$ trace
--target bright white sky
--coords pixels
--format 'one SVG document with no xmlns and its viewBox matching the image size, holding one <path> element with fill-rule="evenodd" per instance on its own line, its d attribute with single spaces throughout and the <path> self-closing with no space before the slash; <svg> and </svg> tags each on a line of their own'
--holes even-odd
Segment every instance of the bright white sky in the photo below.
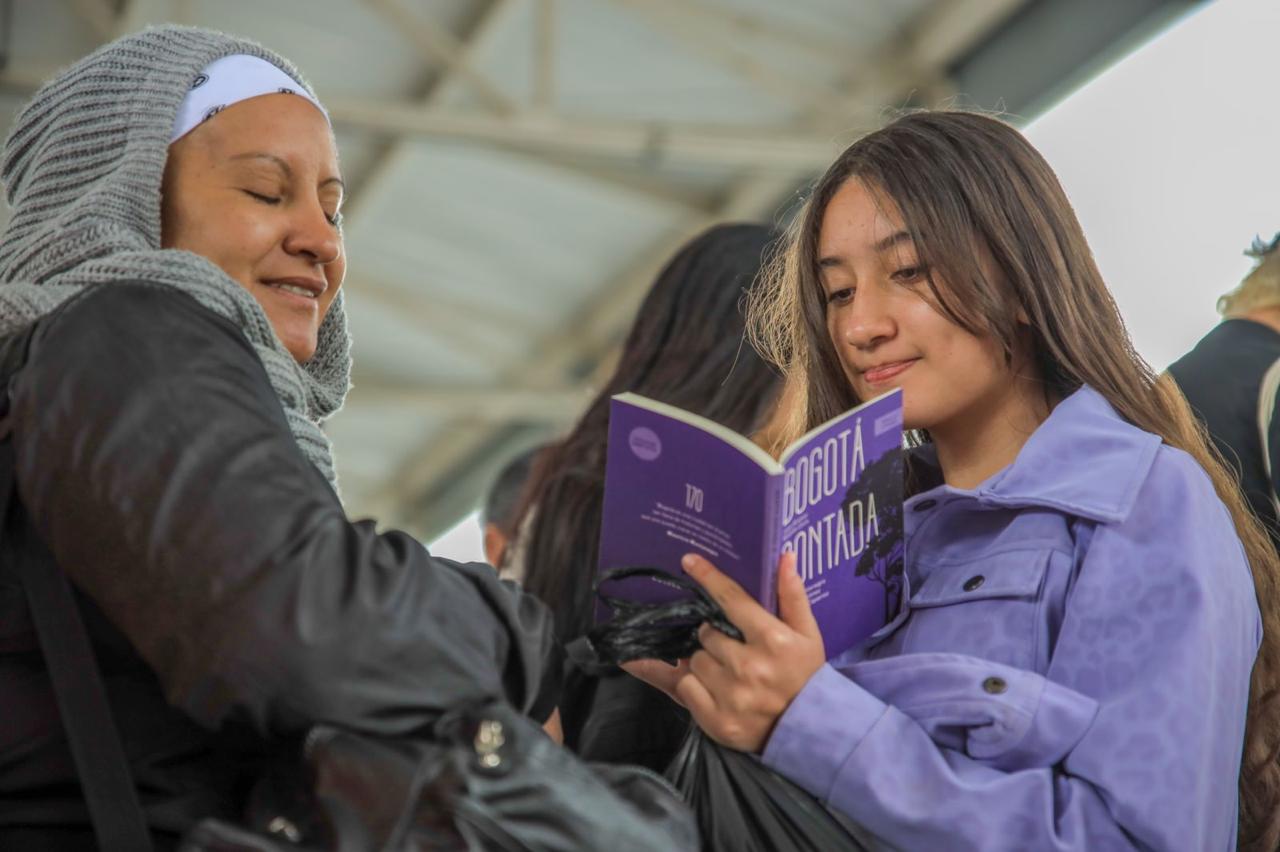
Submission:
<svg viewBox="0 0 1280 852">
<path fill-rule="evenodd" d="M 479 511 L 475 510 L 429 545 L 429 550 L 433 555 L 464 562 L 477 561 L 484 561 L 482 532 L 479 522 Z"/>
<path fill-rule="evenodd" d="M 1116 298 L 1139 351 L 1156 369 L 1165 369 L 1216 323 L 1215 300 L 1249 271 L 1252 263 L 1241 254 L 1255 235 L 1271 236 L 1280 229 L 1280 3 L 1275 0 L 1220 0 L 1188 16 L 1117 63 L 1032 123 L 1025 131 L 1056 170 L 1076 208 L 1104 276 Z"/>
<path fill-rule="evenodd" d="M 1280 16 L 1279 0 L 1217 0 L 1183 19 L 1090 81 L 1029 125 L 1025 132 L 1057 171 L 1076 209 L 1104 276 L 1113 291 L 1139 352 L 1157 369 L 1164 369 L 1216 323 L 1215 300 L 1251 268 L 1242 252 L 1256 235 L 1268 237 L 1280 230 Z M 429 546 L 436 555 L 467 561 L 483 559 L 478 518 L 472 513 Z"/>
</svg>

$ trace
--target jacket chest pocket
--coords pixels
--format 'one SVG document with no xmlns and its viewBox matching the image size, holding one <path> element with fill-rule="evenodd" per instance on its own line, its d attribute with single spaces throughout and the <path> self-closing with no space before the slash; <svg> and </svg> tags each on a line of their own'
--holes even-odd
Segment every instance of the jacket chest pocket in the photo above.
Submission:
<svg viewBox="0 0 1280 852">
<path fill-rule="evenodd" d="M 910 599 L 910 613 L 898 633 L 898 653 L 941 652 L 967 654 L 1027 670 L 1040 671 L 1047 663 L 1047 642 L 1042 591 L 1052 551 L 1026 549 L 986 555 L 969 562 L 934 565 L 921 572 L 926 578 Z"/>
</svg>

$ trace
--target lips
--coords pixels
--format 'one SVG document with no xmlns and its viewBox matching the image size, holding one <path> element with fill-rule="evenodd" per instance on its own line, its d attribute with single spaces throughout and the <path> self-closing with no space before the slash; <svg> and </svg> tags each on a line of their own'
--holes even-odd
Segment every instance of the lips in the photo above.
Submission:
<svg viewBox="0 0 1280 852">
<path fill-rule="evenodd" d="M 267 279 L 262 280 L 264 286 L 307 299 L 318 299 L 327 287 L 327 283 L 322 279 L 314 279 L 302 277 L 287 277 L 289 278 Z"/>
<path fill-rule="evenodd" d="M 899 361 L 887 362 L 862 371 L 863 379 L 869 384 L 874 385 L 884 383 L 892 379 L 911 367 L 919 359 L 909 359 Z"/>
</svg>

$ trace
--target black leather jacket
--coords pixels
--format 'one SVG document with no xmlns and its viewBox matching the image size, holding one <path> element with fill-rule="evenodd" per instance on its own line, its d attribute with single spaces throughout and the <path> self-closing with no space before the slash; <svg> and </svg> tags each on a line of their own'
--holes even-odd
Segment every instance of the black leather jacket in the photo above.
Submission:
<svg viewBox="0 0 1280 852">
<path fill-rule="evenodd" d="M 199 815 L 232 813 L 273 749 L 320 720 L 379 734 L 407 733 L 461 700 L 498 696 L 544 719 L 555 699 L 539 692 L 554 645 L 546 608 L 483 566 L 436 559 L 404 532 L 378 532 L 371 521 L 351 523 L 327 482 L 298 450 L 259 359 L 236 327 L 177 291 L 139 283 L 93 289 L 40 322 L 27 364 L 10 387 L 20 500 L 78 591 L 129 757 L 152 826 L 178 833 Z M 0 567 L 0 847 L 74 848 L 86 837 L 87 820 L 43 665 L 16 580 Z"/>
</svg>

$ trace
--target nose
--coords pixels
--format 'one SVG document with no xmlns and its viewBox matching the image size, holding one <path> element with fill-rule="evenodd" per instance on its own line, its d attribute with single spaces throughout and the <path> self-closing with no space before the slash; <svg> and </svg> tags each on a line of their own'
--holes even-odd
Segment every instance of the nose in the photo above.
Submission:
<svg viewBox="0 0 1280 852">
<path fill-rule="evenodd" d="M 851 303 L 847 305 L 838 317 L 838 330 L 842 342 L 860 350 L 871 350 L 896 334 L 896 323 L 891 314 L 889 302 L 881 287 L 871 284 L 857 290 Z"/>
<path fill-rule="evenodd" d="M 322 206 L 317 201 L 299 205 L 293 212 L 288 233 L 284 242 L 284 248 L 290 254 L 305 257 L 314 263 L 325 266 L 334 262 L 342 256 L 343 245 L 340 231 L 329 220 Z"/>
</svg>

